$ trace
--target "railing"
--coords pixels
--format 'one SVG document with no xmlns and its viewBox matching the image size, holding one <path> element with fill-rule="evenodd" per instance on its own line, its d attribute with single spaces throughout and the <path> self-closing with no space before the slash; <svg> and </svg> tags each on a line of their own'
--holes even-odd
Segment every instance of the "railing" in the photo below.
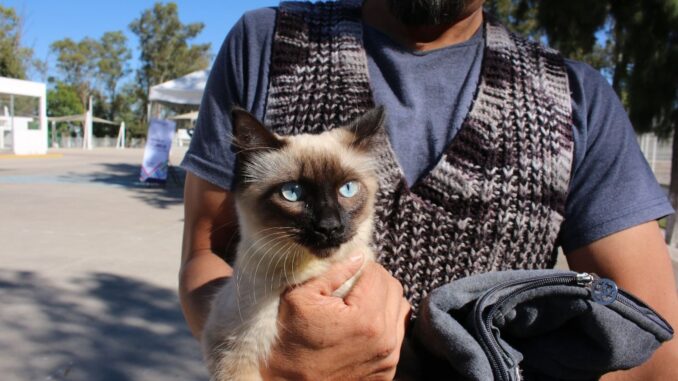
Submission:
<svg viewBox="0 0 678 381">
<path fill-rule="evenodd" d="M 56 145 L 51 144 L 51 148 L 83 148 L 83 137 L 73 137 L 68 136 L 64 137 L 56 138 Z M 107 137 L 95 138 L 92 139 L 93 148 L 116 148 L 117 138 L 105 136 Z M 145 144 L 145 139 L 141 138 L 131 138 L 126 140 L 125 147 L 128 148 L 143 148 Z"/>
<path fill-rule="evenodd" d="M 658 139 L 656 135 L 649 133 L 637 136 L 638 143 L 640 146 L 642 152 L 655 175 L 660 184 L 668 186 L 670 181 L 670 172 L 672 156 L 672 138 L 662 140 Z"/>
</svg>

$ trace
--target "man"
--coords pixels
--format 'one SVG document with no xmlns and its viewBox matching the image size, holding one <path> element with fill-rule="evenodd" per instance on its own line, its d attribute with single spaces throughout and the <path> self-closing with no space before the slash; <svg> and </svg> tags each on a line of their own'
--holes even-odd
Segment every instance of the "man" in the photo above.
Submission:
<svg viewBox="0 0 678 381">
<path fill-rule="evenodd" d="M 284 294 L 279 313 L 280 339 L 262 373 L 268 379 L 393 379 L 409 311 L 402 289 L 415 307 L 426 293 L 452 279 L 479 272 L 515 268 L 537 268 L 553 266 L 553 247 L 562 245 L 572 270 L 593 272 L 612 279 L 646 301 L 674 325 L 678 325 L 678 300 L 669 257 L 655 220 L 672 212 L 638 149 L 632 129 L 616 97 L 602 77 L 586 65 L 559 59 L 554 53 L 510 37 L 497 24 L 485 23 L 481 0 L 365 0 L 360 18 L 352 20 L 360 4 L 350 0 L 339 6 L 286 6 L 281 12 L 269 8 L 246 14 L 229 34 L 216 60 L 204 97 L 195 136 L 183 164 L 188 170 L 185 199 L 186 211 L 180 290 L 184 313 L 195 336 L 199 336 L 208 308 L 208 296 L 233 271 L 221 257 L 229 258 L 238 224 L 230 194 L 234 156 L 229 149 L 230 109 L 234 103 L 247 108 L 281 134 L 333 127 L 377 103 L 387 107 L 390 146 L 382 152 L 385 166 L 375 243 L 382 263 L 396 278 L 379 265 L 369 265 L 351 293 L 344 300 L 327 296 L 355 272 L 360 261 L 338 264 L 324 276 Z M 678 342 L 674 339 L 660 348 L 647 364 L 628 372 L 609 375 L 609 379 L 678 380 Z"/>
</svg>

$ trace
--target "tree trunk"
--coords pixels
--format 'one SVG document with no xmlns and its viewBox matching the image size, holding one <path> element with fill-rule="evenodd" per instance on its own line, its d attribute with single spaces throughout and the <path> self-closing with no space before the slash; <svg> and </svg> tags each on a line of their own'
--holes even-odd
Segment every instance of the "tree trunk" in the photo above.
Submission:
<svg viewBox="0 0 678 381">
<path fill-rule="evenodd" d="M 674 209 L 678 208 L 678 130 L 677 132 L 678 126 L 675 126 L 672 141 L 672 156 L 670 174 L 669 199 Z M 671 245 L 678 233 L 678 223 L 676 223 L 676 215 L 672 214 L 668 219 L 665 232 L 665 239 L 667 244 Z"/>
</svg>

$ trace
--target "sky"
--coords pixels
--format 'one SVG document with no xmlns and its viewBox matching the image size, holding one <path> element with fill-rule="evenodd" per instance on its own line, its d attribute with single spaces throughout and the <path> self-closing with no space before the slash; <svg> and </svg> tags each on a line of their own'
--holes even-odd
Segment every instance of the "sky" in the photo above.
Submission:
<svg viewBox="0 0 678 381">
<path fill-rule="evenodd" d="M 35 58 L 49 61 L 49 75 L 56 76 L 55 55 L 49 53 L 49 47 L 52 42 L 66 38 L 78 41 L 87 36 L 98 40 L 106 31 L 123 31 L 128 39 L 128 46 L 133 50 L 132 69 L 137 69 L 139 52 L 137 37 L 129 31 L 128 25 L 146 9 L 150 8 L 158 1 L 152 0 L 38 0 L 0 0 L 0 6 L 13 7 L 24 20 L 22 45 L 33 49 Z M 201 34 L 188 43 L 211 43 L 211 53 L 215 55 L 229 30 L 245 11 L 258 8 L 277 5 L 279 0 L 176 0 L 181 22 L 185 24 L 201 21 L 205 26 Z M 32 80 L 43 81 L 37 73 L 29 73 Z"/>
</svg>

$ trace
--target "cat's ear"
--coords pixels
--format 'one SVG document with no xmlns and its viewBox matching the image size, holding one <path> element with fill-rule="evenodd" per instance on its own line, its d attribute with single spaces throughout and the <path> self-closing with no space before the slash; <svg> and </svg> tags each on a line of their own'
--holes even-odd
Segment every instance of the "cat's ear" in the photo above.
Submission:
<svg viewBox="0 0 678 381">
<path fill-rule="evenodd" d="M 371 147 L 373 139 L 382 128 L 385 122 L 386 113 L 383 106 L 378 107 L 370 110 L 354 121 L 348 128 L 354 135 L 353 146 L 365 150 L 369 150 Z"/>
<path fill-rule="evenodd" d="M 232 108 L 232 124 L 234 140 L 233 143 L 238 154 L 246 154 L 261 150 L 273 150 L 283 148 L 284 142 L 277 137 L 262 124 L 257 118 L 247 111 L 237 106 Z"/>
</svg>

